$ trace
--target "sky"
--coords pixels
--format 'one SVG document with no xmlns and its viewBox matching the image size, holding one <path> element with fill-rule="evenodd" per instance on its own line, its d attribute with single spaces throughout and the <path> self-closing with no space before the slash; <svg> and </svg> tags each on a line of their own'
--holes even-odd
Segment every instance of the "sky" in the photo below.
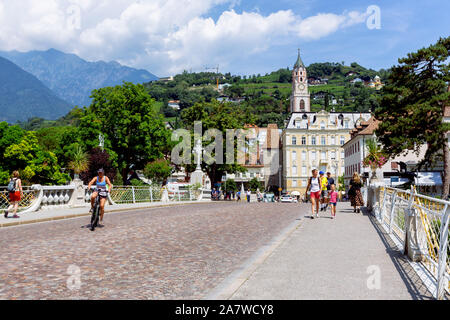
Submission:
<svg viewBox="0 0 450 320">
<path fill-rule="evenodd" d="M 105 0 L 0 0 L 0 51 L 16 50 L 21 51 L 57 49 L 69 53 L 74 53 L 89 61 L 116 61 L 132 67 L 145 69 L 161 77 L 173 75 L 186 70 L 196 72 L 219 66 L 220 72 L 244 75 L 263 74 L 283 68 L 292 67 L 297 58 L 297 48 L 301 49 L 302 59 L 306 65 L 317 62 L 343 62 L 348 66 L 352 61 L 373 69 L 389 68 L 397 63 L 398 58 L 434 43 L 441 37 L 450 37 L 450 0 L 413 1 L 409 0 L 350 0 L 346 1 L 326 0 Z"/>
</svg>

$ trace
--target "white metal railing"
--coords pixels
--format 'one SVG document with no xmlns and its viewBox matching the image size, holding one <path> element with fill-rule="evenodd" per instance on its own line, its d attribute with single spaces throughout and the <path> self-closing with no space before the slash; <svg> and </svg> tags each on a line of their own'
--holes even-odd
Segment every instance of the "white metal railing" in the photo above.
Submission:
<svg viewBox="0 0 450 320">
<path fill-rule="evenodd" d="M 114 186 L 110 194 L 111 201 L 117 204 L 136 203 L 155 202 L 174 201 L 172 202 L 185 201 L 194 201 L 198 199 L 200 193 L 193 190 L 182 189 L 174 191 L 168 191 L 164 188 L 147 186 Z M 89 201 L 89 195 L 86 200 Z"/>
<path fill-rule="evenodd" d="M 450 292 L 450 259 L 449 228 L 450 202 L 416 193 L 414 187 L 409 190 L 405 190 L 388 187 L 381 187 L 373 193 L 373 212 L 378 220 L 389 234 L 401 242 L 404 249 L 409 244 L 405 241 L 415 241 L 418 252 L 420 250 L 421 262 L 435 280 L 436 290 L 434 294 L 437 299 L 442 299 L 444 295 L 444 291 Z M 414 228 L 408 228 L 408 221 L 414 221 Z M 411 230 L 415 230 L 413 235 Z"/>
<path fill-rule="evenodd" d="M 39 190 L 35 190 L 30 187 L 24 187 L 22 188 L 23 192 L 21 199 L 19 203 L 19 210 L 24 210 L 29 209 L 38 197 Z M 0 186 L 0 212 L 2 212 L 6 210 L 10 205 L 9 197 L 9 193 L 6 186 Z"/>
<path fill-rule="evenodd" d="M 81 206 L 88 205 L 93 190 L 87 190 L 86 186 L 80 185 L 78 190 L 76 185 L 56 186 L 48 186 L 34 185 L 30 187 L 23 187 L 23 195 L 19 204 L 19 209 L 21 213 L 33 212 L 42 209 L 70 208 L 74 206 L 75 197 L 81 198 Z M 202 199 L 202 190 L 181 189 L 174 191 L 169 191 L 165 188 L 146 186 L 114 186 L 108 197 L 110 204 L 129 204 L 161 202 L 197 201 Z M 10 204 L 7 187 L 0 187 L 0 212 L 6 210 Z"/>
</svg>

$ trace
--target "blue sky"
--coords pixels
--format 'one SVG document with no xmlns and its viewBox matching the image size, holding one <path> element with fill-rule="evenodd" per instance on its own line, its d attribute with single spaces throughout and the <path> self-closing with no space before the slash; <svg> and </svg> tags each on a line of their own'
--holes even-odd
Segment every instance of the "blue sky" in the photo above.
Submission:
<svg viewBox="0 0 450 320">
<path fill-rule="evenodd" d="M 262 66 L 261 73 L 281 67 L 285 67 L 287 62 L 290 67 L 295 61 L 297 52 L 296 47 L 301 47 L 303 62 L 308 65 L 315 62 L 339 62 L 343 61 L 347 64 L 354 62 L 378 70 L 382 68 L 388 68 L 397 63 L 398 58 L 405 56 L 409 53 L 434 43 L 441 37 L 450 37 L 450 1 L 435 0 L 427 1 L 379 1 L 351 0 L 347 1 L 305 0 L 289 0 L 271 1 L 264 0 L 260 1 L 241 1 L 241 5 L 234 10 L 259 10 L 263 15 L 282 9 L 290 9 L 300 16 L 305 17 L 328 12 L 339 14 L 350 10 L 364 11 L 371 5 L 378 5 L 381 10 L 381 29 L 369 30 L 365 23 L 356 25 L 316 40 L 310 40 L 294 39 L 285 45 L 273 47 L 270 51 L 249 61 L 248 71 L 259 70 L 258 66 Z M 219 14 L 216 10 L 215 15 Z"/>
<path fill-rule="evenodd" d="M 17 50 L 22 51 L 55 49 L 76 54 L 90 61 L 104 60 L 109 61 L 114 60 L 133 67 L 144 68 L 159 76 L 166 76 L 186 70 L 201 71 L 207 66 L 220 65 L 221 71 L 236 74 L 261 74 L 294 65 L 297 53 L 297 48 L 301 48 L 303 61 L 307 64 L 318 62 L 355 62 L 374 69 L 388 68 L 397 63 L 398 58 L 436 42 L 439 37 L 450 36 L 450 0 L 415 1 L 357 0 L 343 1 L 319 0 L 150 0 L 26 0 L 16 1 L 0 0 L 0 50 Z M 381 29 L 369 29 L 366 24 L 367 8 L 372 5 L 379 6 L 381 14 Z"/>
</svg>

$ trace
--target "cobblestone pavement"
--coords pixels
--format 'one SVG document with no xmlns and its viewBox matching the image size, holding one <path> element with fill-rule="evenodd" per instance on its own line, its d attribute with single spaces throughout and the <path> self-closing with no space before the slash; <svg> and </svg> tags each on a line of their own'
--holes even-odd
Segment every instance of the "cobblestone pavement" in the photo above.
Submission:
<svg viewBox="0 0 450 320">
<path fill-rule="evenodd" d="M 276 236 L 287 226 L 308 211 L 305 204 L 234 203 L 203 204 L 142 210 L 125 213 L 105 215 L 105 227 L 92 232 L 86 227 L 90 218 L 82 218 L 0 229 L 0 299 L 200 299 L 224 279 L 257 250 Z"/>
</svg>

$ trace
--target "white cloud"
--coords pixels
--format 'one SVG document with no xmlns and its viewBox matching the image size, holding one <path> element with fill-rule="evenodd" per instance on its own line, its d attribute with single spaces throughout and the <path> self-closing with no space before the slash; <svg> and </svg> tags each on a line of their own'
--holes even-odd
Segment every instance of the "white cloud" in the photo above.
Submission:
<svg viewBox="0 0 450 320">
<path fill-rule="evenodd" d="M 301 21 L 298 25 L 298 37 L 305 39 L 311 39 L 315 40 L 329 35 L 335 32 L 339 29 L 351 26 L 355 24 L 364 22 L 367 16 L 367 13 L 360 13 L 356 11 L 353 11 L 346 14 L 338 15 L 330 13 L 320 13 L 314 16 L 309 17 Z"/>
<path fill-rule="evenodd" d="M 331 13 L 324 13 L 302 19 L 289 10 L 281 10 L 265 16 L 259 12 L 238 12 L 234 9 L 240 4 L 240 0 L 148 0 L 144 1 L 120 0 L 73 0 L 69 1 L 57 0 L 24 0 L 18 1 L 0 0 L 0 50 L 43 50 L 53 47 L 63 51 L 76 53 L 88 60 L 116 60 L 135 67 L 143 67 L 159 75 L 165 75 L 188 69 L 201 70 L 204 65 L 219 64 L 224 67 L 245 58 L 265 51 L 278 44 L 285 44 L 293 41 L 318 39 L 355 24 L 364 22 L 365 14 L 353 11 L 339 15 Z M 216 22 L 207 15 L 215 6 L 227 4 L 228 10 L 221 13 Z M 80 14 L 80 28 L 74 28 L 69 24 L 73 19 L 74 12 L 68 9 L 78 5 Z"/>
</svg>

